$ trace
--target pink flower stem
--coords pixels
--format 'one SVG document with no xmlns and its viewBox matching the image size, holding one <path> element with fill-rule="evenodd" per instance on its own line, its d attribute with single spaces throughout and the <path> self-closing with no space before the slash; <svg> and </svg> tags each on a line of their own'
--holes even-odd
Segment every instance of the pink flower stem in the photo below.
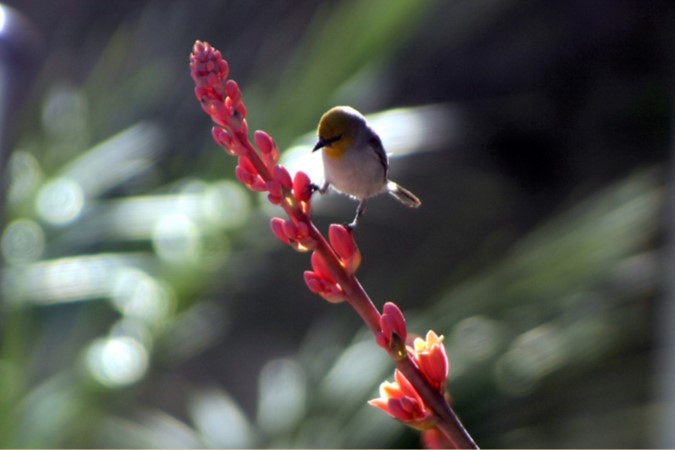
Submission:
<svg viewBox="0 0 675 450">
<path fill-rule="evenodd" d="M 285 192 L 286 202 L 282 202 L 282 206 L 289 216 L 293 216 L 309 225 L 310 235 L 316 242 L 313 250 L 321 255 L 335 279 L 345 292 L 346 300 L 359 315 L 375 336 L 381 331 L 380 322 L 381 315 L 355 275 L 344 270 L 334 251 L 308 216 L 298 206 L 290 192 Z M 433 389 L 412 360 L 409 355 L 402 359 L 396 354 L 389 354 L 397 366 L 416 389 L 420 396 L 436 415 L 440 419 L 437 428 L 444 433 L 449 440 L 455 444 L 455 448 L 477 448 L 476 444 L 465 429 L 456 415 L 439 392 Z M 264 164 L 250 142 L 247 136 L 238 131 L 235 136 L 248 151 L 247 156 L 265 181 L 269 181 L 273 179 L 269 170 Z"/>
<path fill-rule="evenodd" d="M 364 322 L 375 335 L 381 331 L 380 322 L 380 313 L 355 275 L 346 271 L 334 251 L 306 213 L 302 211 L 291 192 L 284 188 L 285 200 L 281 205 L 288 215 L 309 224 L 309 235 L 314 239 L 315 243 L 312 249 L 321 255 L 335 279 L 345 292 L 346 300 L 360 316 Z M 420 396 L 435 414 L 439 420 L 437 427 L 456 448 L 478 448 L 442 395 L 431 387 L 409 355 L 402 359 L 393 352 L 390 356 L 400 370 L 416 389 Z M 264 180 L 269 181 L 273 180 L 273 176 L 265 165 L 249 140 L 248 136 L 241 131 L 236 131 L 233 136 L 247 149 L 246 155 Z"/>
<path fill-rule="evenodd" d="M 391 352 L 390 356 L 398 368 L 415 388 L 425 403 L 435 414 L 439 420 L 437 427 L 457 449 L 477 449 L 477 446 L 443 396 L 429 384 L 409 355 L 402 359 L 395 352 Z M 375 335 L 380 331 L 380 315 L 370 298 L 356 277 L 352 274 L 346 274 L 344 270 L 320 233 L 312 225 L 312 230 L 317 232 L 318 236 L 326 248 L 326 254 L 318 248 L 314 251 L 319 251 L 329 265 L 332 274 L 345 291 L 349 303 L 357 312 Z"/>
<path fill-rule="evenodd" d="M 376 337 L 381 336 L 383 329 L 381 322 L 382 316 L 354 274 L 354 259 L 344 264 L 336 252 L 312 222 L 309 211 L 309 201 L 299 200 L 288 186 L 290 178 L 287 172 L 276 164 L 276 159 L 270 156 L 272 151 L 278 158 L 278 150 L 271 140 L 259 135 L 266 152 L 264 161 L 249 139 L 246 121 L 246 109 L 241 100 L 241 94 L 235 82 L 227 80 L 228 66 L 218 51 L 206 43 L 196 42 L 191 55 L 191 72 L 196 84 L 195 93 L 205 111 L 223 129 L 214 134 L 216 141 L 227 150 L 244 158 L 242 170 L 244 181 L 257 191 L 260 181 L 255 179 L 258 175 L 265 184 L 262 188 L 269 191 L 276 203 L 280 204 L 294 223 L 290 224 L 295 227 L 300 223 L 307 230 L 309 239 L 304 239 L 302 249 L 316 252 L 340 288 L 345 300 L 353 307 Z M 457 448 L 478 448 L 466 431 L 440 391 L 432 387 L 406 349 L 404 339 L 395 348 L 390 348 L 388 352 L 398 369 L 413 386 L 422 400 L 433 412 L 437 420 L 434 426 Z M 346 247 L 339 247 L 344 253 Z M 403 317 L 399 310 L 401 322 Z"/>
<path fill-rule="evenodd" d="M 390 352 L 389 355 L 399 369 L 415 388 L 425 403 L 435 414 L 439 420 L 437 427 L 457 449 L 474 449 L 478 448 L 476 444 L 466 430 L 457 416 L 441 394 L 430 385 L 410 356 L 406 354 L 405 358 L 401 358 L 396 352 Z M 346 273 L 333 251 L 321 234 L 312 223 L 310 235 L 316 239 L 318 244 L 314 250 L 320 253 L 336 280 L 344 290 L 348 301 L 375 335 L 381 331 L 380 324 L 380 314 L 372 301 L 354 274 Z"/>
<path fill-rule="evenodd" d="M 319 253 L 327 264 L 332 274 L 345 292 L 347 300 L 374 334 L 380 331 L 380 316 L 379 312 L 356 277 L 352 274 L 346 273 L 338 258 L 324 237 L 305 213 L 301 211 L 294 199 L 291 192 L 285 192 L 287 201 L 282 203 L 282 206 L 289 216 L 293 216 L 307 223 L 310 228 L 310 235 L 316 242 L 316 247 L 312 249 Z M 273 176 L 260 158 L 247 136 L 241 131 L 236 131 L 235 138 L 248 150 L 246 155 L 264 180 L 269 181 L 273 180 Z"/>
</svg>

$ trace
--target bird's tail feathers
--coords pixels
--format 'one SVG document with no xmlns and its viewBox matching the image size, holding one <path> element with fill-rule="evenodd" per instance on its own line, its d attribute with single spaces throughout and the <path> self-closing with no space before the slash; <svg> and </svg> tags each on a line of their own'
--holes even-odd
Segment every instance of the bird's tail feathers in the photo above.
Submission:
<svg viewBox="0 0 675 450">
<path fill-rule="evenodd" d="M 411 192 L 405 188 L 392 181 L 388 181 L 387 186 L 387 192 L 399 201 L 405 205 L 412 208 L 416 208 L 422 205 L 420 199 Z"/>
</svg>

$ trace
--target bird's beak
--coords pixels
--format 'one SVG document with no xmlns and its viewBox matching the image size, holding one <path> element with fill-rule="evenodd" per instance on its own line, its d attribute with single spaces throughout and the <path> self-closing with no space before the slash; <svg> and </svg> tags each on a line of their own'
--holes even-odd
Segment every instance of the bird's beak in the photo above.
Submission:
<svg viewBox="0 0 675 450">
<path fill-rule="evenodd" d="M 318 141 L 312 150 L 312 152 L 314 152 L 326 146 L 327 142 L 324 140 L 320 138 L 319 139 Z"/>
</svg>

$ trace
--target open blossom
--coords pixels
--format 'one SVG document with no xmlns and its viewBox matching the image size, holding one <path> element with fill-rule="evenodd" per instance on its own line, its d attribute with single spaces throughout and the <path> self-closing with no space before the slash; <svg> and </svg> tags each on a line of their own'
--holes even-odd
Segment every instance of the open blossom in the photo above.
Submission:
<svg viewBox="0 0 675 450">
<path fill-rule="evenodd" d="M 379 390 L 380 397 L 369 401 L 369 404 L 379 408 L 391 416 L 408 425 L 420 429 L 428 429 L 434 426 L 435 420 L 433 413 L 426 407 L 423 401 L 415 389 L 399 370 L 395 370 L 395 382 L 386 381 L 381 384 Z"/>
<path fill-rule="evenodd" d="M 449 368 L 449 363 L 443 343 L 443 336 L 438 336 L 434 331 L 428 331 L 425 339 L 416 338 L 413 343 L 413 347 L 408 349 L 419 368 L 432 386 L 440 392 L 445 390 Z"/>
</svg>

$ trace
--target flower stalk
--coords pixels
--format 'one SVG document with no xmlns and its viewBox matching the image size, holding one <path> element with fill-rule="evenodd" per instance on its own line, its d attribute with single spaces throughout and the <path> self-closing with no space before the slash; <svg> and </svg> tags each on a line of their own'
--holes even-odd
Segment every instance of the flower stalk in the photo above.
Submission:
<svg viewBox="0 0 675 450">
<path fill-rule="evenodd" d="M 198 41 L 193 46 L 190 58 L 191 75 L 195 83 L 195 95 L 215 124 L 212 130 L 213 140 L 229 154 L 238 158 L 235 174 L 239 181 L 254 192 L 267 192 L 268 201 L 283 208 L 289 219 L 273 218 L 270 222 L 271 231 L 281 242 L 298 251 L 311 253 L 311 271 L 304 272 L 304 278 L 309 290 L 321 296 L 331 303 L 347 302 L 358 314 L 374 335 L 377 343 L 386 350 L 396 365 L 395 382 L 384 382 L 380 390 L 381 398 L 372 400 L 371 404 L 382 409 L 397 419 L 428 434 L 424 440 L 432 445 L 447 445 L 453 448 L 477 448 L 444 397 L 448 368 L 448 364 L 441 338 L 431 332 L 413 347 L 406 346 L 407 331 L 403 314 L 393 302 L 386 303 L 381 315 L 355 275 L 362 257 L 349 228 L 336 224 L 330 225 L 328 241 L 310 219 L 312 193 L 316 188 L 305 173 L 299 171 L 293 178 L 286 169 L 278 164 L 279 150 L 271 136 L 263 131 L 257 131 L 253 134 L 255 146 L 250 141 L 246 118 L 247 112 L 238 84 L 229 78 L 229 65 L 220 52 L 207 43 Z"/>
</svg>

